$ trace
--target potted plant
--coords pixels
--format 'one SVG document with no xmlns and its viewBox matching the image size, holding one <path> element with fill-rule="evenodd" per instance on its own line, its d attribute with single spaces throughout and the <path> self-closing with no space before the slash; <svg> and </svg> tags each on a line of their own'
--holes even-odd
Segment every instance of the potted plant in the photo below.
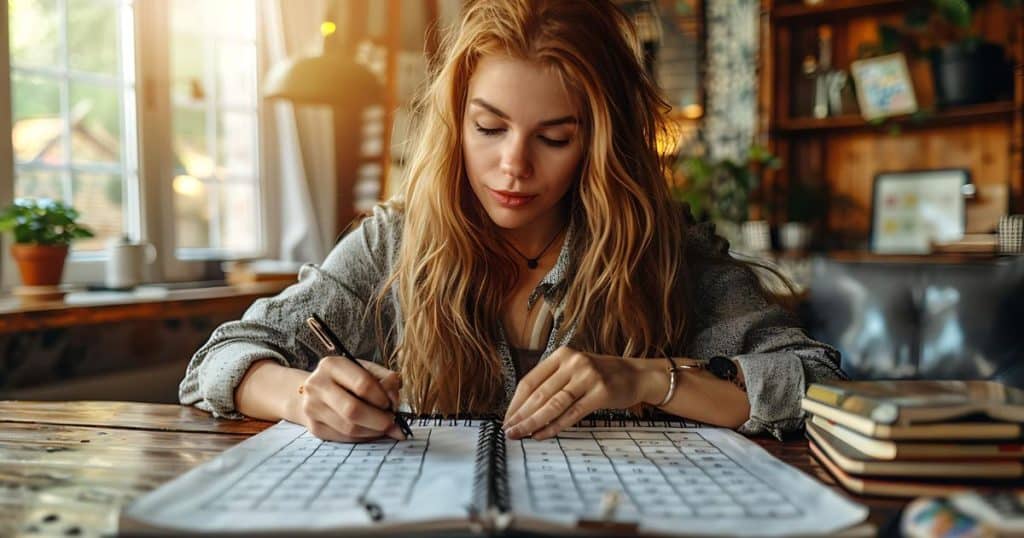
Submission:
<svg viewBox="0 0 1024 538">
<path fill-rule="evenodd" d="M 938 105 L 962 105 L 993 101 L 1012 87 L 1012 68 L 1006 58 L 1005 47 L 985 40 L 972 29 L 973 12 L 981 3 L 991 0 L 933 0 L 910 8 L 901 26 L 883 25 L 879 28 L 881 41 L 878 45 L 882 53 L 903 50 L 929 59 Z M 1006 9 L 1014 10 L 1021 6 L 1023 0 L 1001 0 Z"/>
<path fill-rule="evenodd" d="M 713 221 L 719 233 L 733 244 L 740 243 L 740 225 L 750 217 L 748 211 L 752 191 L 758 186 L 763 168 L 778 168 L 782 162 L 763 146 L 755 145 L 749 149 L 745 158 L 738 161 L 730 159 L 712 160 L 704 154 L 682 155 L 675 166 L 682 178 L 672 188 L 673 196 L 678 200 L 688 203 L 696 219 Z"/>
<path fill-rule="evenodd" d="M 0 213 L 0 232 L 11 231 L 15 242 L 11 246 L 11 254 L 18 264 L 23 286 L 57 286 L 60 282 L 70 243 L 75 239 L 93 237 L 93 233 L 86 227 L 78 223 L 79 212 L 65 203 L 48 199 L 19 198 Z"/>
</svg>

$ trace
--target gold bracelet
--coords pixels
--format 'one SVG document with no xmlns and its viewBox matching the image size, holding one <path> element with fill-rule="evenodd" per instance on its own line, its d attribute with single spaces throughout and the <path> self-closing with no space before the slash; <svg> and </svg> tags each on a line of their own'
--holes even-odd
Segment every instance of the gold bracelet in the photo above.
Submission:
<svg viewBox="0 0 1024 538">
<path fill-rule="evenodd" d="M 674 395 L 676 384 L 676 380 L 675 373 L 680 370 L 685 369 L 694 368 L 694 366 L 684 365 L 677 365 L 671 357 L 666 357 L 670 364 L 670 366 L 667 370 L 670 383 L 669 388 L 665 397 L 660 403 L 656 404 L 656 407 L 661 407 L 667 404 L 671 400 Z"/>
</svg>

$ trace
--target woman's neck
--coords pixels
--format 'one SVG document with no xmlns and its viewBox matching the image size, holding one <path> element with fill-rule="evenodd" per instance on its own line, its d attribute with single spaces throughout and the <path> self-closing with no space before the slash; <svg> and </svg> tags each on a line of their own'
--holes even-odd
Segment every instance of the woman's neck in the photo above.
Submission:
<svg viewBox="0 0 1024 538">
<path fill-rule="evenodd" d="M 552 211 L 547 215 L 527 225 L 517 229 L 500 229 L 500 233 L 505 240 L 509 242 L 524 255 L 528 257 L 538 256 L 544 250 L 544 257 L 557 250 L 552 242 L 557 242 L 557 238 L 566 227 L 568 219 L 563 211 Z M 545 246 L 552 246 L 545 251 Z"/>
</svg>

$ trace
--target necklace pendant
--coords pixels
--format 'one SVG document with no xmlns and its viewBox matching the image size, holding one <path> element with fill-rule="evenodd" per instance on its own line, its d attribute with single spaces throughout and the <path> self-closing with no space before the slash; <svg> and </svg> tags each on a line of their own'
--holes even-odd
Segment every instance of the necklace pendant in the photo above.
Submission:
<svg viewBox="0 0 1024 538">
<path fill-rule="evenodd" d="M 536 269 L 538 266 L 538 260 L 536 259 L 529 259 L 528 258 L 527 263 L 528 268 L 532 269 Z"/>
</svg>

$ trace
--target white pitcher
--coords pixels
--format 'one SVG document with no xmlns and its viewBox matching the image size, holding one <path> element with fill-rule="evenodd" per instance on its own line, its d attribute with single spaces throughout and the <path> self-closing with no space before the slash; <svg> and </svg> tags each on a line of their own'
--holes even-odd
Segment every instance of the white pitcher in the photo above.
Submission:
<svg viewBox="0 0 1024 538">
<path fill-rule="evenodd" d="M 108 241 L 106 250 L 107 254 L 105 277 L 105 286 L 110 289 L 131 289 L 143 281 L 145 267 L 155 261 L 157 253 L 154 245 L 144 242 L 132 243 L 128 236 L 113 238 Z"/>
</svg>

